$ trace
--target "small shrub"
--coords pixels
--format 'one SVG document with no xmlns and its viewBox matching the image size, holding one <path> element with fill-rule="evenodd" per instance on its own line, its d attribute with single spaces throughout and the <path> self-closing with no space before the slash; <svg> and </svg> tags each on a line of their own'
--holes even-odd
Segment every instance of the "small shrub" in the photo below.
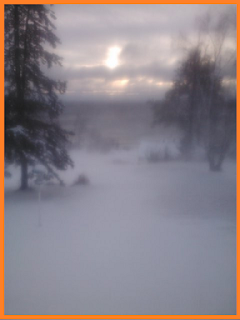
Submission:
<svg viewBox="0 0 240 320">
<path fill-rule="evenodd" d="M 12 176 L 12 175 L 8 170 L 4 170 L 4 177 L 7 178 L 11 178 Z"/>
<path fill-rule="evenodd" d="M 173 160 L 178 158 L 180 154 L 179 150 L 176 144 L 169 142 L 158 142 L 160 143 L 152 142 L 142 142 L 139 148 L 139 159 L 142 160 L 149 162 L 156 162 Z"/>
<path fill-rule="evenodd" d="M 73 185 L 88 185 L 89 183 L 89 179 L 85 176 L 87 175 L 81 174 L 80 174 L 74 182 Z"/>
</svg>

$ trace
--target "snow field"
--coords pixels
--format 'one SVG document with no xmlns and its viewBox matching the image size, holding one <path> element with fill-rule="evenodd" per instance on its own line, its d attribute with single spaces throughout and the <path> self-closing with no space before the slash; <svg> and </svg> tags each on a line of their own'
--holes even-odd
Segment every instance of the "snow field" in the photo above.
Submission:
<svg viewBox="0 0 240 320">
<path fill-rule="evenodd" d="M 75 150 L 72 154 L 76 167 L 62 174 L 67 187 L 53 186 L 44 186 L 42 194 L 41 208 L 39 208 L 37 191 L 22 192 L 13 190 L 17 187 L 17 175 L 5 182 L 5 314 L 87 314 L 234 314 L 236 310 L 236 216 L 236 169 L 234 163 L 226 163 L 222 173 L 209 173 L 206 163 L 163 162 L 151 164 L 139 161 L 136 151 L 118 151 L 107 154 L 89 153 Z M 72 186 L 75 179 L 81 172 L 90 179 L 90 184 L 85 186 Z M 38 215 L 40 209 L 42 213 L 42 226 L 38 227 Z"/>
</svg>

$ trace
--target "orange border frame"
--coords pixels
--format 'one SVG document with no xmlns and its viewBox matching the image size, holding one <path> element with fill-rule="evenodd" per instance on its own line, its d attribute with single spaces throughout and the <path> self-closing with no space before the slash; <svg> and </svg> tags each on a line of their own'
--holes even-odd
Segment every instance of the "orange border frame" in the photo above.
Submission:
<svg viewBox="0 0 240 320">
<path fill-rule="evenodd" d="M 0 216 L 0 291 L 0 319 L 240 319 L 240 277 L 237 272 L 237 278 L 236 285 L 237 289 L 236 310 L 236 315 L 154 315 L 4 315 L 4 213 L 4 170 L 0 170 L 0 180 L 2 183 L 0 186 L 1 191 L 0 196 L 1 209 L 2 213 Z M 1 1 L 0 10 L 1 32 L 0 36 L 2 49 L 0 57 L 1 57 L 1 95 L 3 104 L 4 106 L 4 31 L 4 4 L 20 4 L 24 3 L 28 4 L 50 4 L 48 3 L 55 4 L 160 4 L 196 4 L 192 1 L 145 1 L 141 0 L 137 1 L 127 1 L 119 0 L 114 2 L 110 0 L 80 1 L 72 1 L 69 3 L 59 0 L 48 1 L 44 0 L 36 1 L 18 1 L 20 0 L 12 1 L 7 0 Z M 1 112 L 3 116 L 0 126 L 0 142 L 2 147 L 0 157 L 1 167 L 4 168 L 4 108 L 3 106 Z M 237 199 L 240 195 L 239 186 L 240 183 L 238 177 L 239 151 L 240 132 L 237 127 Z M 197 4 L 236 4 L 237 5 L 239 1 L 205 1 L 197 1 Z M 240 264 L 240 257 L 239 253 L 240 243 L 240 237 L 237 231 L 237 270 Z M 239 205 L 237 201 L 237 221 L 236 223 L 237 229 L 240 233 Z M 239 42 L 239 25 L 237 22 L 237 47 Z M 237 64 L 237 78 L 239 78 L 240 70 L 239 64 Z M 240 4 L 237 8 L 237 17 L 240 17 Z M 240 121 L 240 113 L 237 112 L 237 125 Z"/>
</svg>

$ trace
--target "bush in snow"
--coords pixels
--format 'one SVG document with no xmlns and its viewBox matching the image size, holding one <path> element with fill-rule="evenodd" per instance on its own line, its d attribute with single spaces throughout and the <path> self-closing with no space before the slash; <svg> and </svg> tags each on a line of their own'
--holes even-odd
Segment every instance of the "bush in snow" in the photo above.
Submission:
<svg viewBox="0 0 240 320">
<path fill-rule="evenodd" d="M 163 141 L 159 142 L 143 142 L 140 144 L 139 151 L 139 158 L 140 160 L 144 160 L 150 162 L 155 162 L 172 160 L 176 159 L 180 156 L 180 152 L 178 147 L 175 143 L 167 141 Z"/>
<path fill-rule="evenodd" d="M 80 174 L 74 182 L 73 186 L 74 185 L 85 185 L 89 184 L 89 180 L 84 174 Z"/>
<path fill-rule="evenodd" d="M 11 178 L 12 176 L 12 175 L 6 168 L 4 171 L 4 177 L 7 178 Z"/>
</svg>

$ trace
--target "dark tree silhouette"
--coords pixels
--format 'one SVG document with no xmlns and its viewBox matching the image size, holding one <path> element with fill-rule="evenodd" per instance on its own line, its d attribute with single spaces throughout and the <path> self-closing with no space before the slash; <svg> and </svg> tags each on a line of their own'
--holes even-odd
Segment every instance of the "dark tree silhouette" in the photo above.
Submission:
<svg viewBox="0 0 240 320">
<path fill-rule="evenodd" d="M 49 6 L 41 5 L 5 5 L 5 161 L 8 163 L 14 163 L 20 165 L 21 169 L 21 189 L 28 189 L 28 166 L 38 163 L 42 164 L 57 177 L 58 177 L 53 168 L 64 169 L 69 165 L 74 165 L 66 150 L 66 144 L 70 133 L 62 129 L 58 122 L 58 116 L 61 114 L 63 106 L 58 97 L 57 93 L 64 93 L 66 86 L 66 82 L 56 81 L 46 76 L 42 70 L 45 65 L 49 68 L 53 65 L 61 65 L 61 58 L 57 55 L 48 51 L 46 46 L 54 48 L 60 42 L 54 32 L 55 27 L 52 22 L 55 18 L 54 13 Z"/>
<path fill-rule="evenodd" d="M 216 66 L 209 56 L 202 54 L 200 48 L 196 47 L 190 51 L 185 59 L 182 63 L 176 75 L 173 87 L 166 93 L 165 97 L 162 101 L 153 103 L 154 118 L 156 123 L 174 123 L 180 126 L 184 132 L 184 137 L 182 143 L 182 152 L 187 159 L 191 158 L 194 146 L 201 145 L 205 147 L 207 158 L 209 162 L 210 170 L 215 171 L 221 170 L 221 166 L 227 151 L 230 142 L 229 129 L 229 114 L 228 103 L 223 93 L 222 78 L 216 72 Z"/>
</svg>

